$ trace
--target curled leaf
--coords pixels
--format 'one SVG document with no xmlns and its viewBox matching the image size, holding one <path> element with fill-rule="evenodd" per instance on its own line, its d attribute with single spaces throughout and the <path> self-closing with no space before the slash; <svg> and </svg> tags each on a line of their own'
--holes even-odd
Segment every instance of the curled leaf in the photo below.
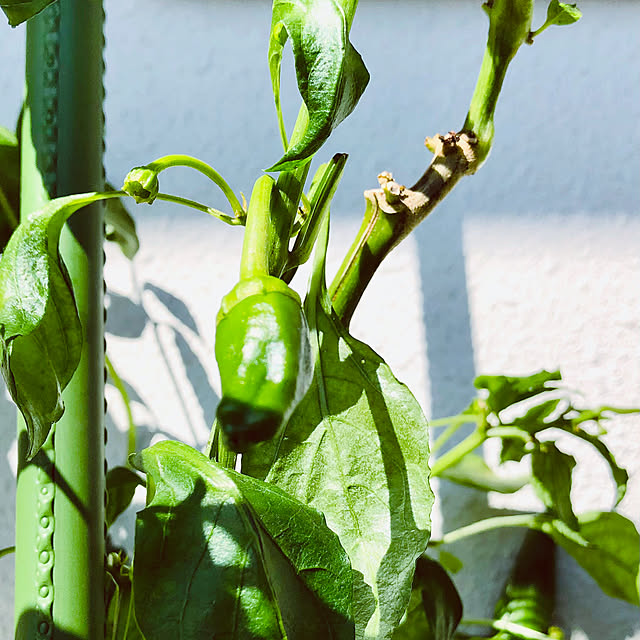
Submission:
<svg viewBox="0 0 640 640">
<path fill-rule="evenodd" d="M 283 49 L 288 38 L 292 42 L 298 87 L 308 113 L 307 127 L 301 137 L 293 143 L 282 157 L 269 171 L 290 170 L 310 158 L 324 143 L 333 129 L 352 112 L 365 89 L 370 77 L 362 59 L 349 40 L 349 33 L 357 3 L 353 0 L 274 0 L 269 51 L 269 61 L 274 97 L 284 139 L 280 98 L 280 72 Z"/>
</svg>

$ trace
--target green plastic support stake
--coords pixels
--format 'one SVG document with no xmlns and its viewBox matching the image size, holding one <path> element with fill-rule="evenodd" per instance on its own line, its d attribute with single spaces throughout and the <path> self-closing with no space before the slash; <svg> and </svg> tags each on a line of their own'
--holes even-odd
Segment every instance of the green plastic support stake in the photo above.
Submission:
<svg viewBox="0 0 640 640">
<path fill-rule="evenodd" d="M 15 636 L 19 640 L 99 640 L 104 638 L 104 549 L 105 545 L 104 514 L 104 421 L 103 218 L 101 205 L 93 205 L 93 211 L 75 216 L 61 240 L 61 250 L 73 283 L 85 337 L 81 364 L 64 393 L 65 413 L 42 451 L 30 463 L 26 463 L 24 427 L 19 423 L 16 551 Z M 101 0 L 59 0 L 27 23 L 26 101 L 22 129 L 23 138 L 21 212 L 23 217 L 55 196 L 103 189 L 103 42 L 104 13 Z"/>
</svg>

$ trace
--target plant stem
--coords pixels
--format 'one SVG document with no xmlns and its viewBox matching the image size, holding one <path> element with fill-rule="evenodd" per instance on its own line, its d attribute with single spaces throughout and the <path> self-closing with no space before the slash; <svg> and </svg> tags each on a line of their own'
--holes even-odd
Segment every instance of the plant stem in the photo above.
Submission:
<svg viewBox="0 0 640 640">
<path fill-rule="evenodd" d="M 529 640 L 554 640 L 552 636 L 530 629 L 524 626 L 510 621 L 489 619 L 479 618 L 481 619 L 465 619 L 460 622 L 460 625 L 480 625 L 490 627 L 499 631 L 503 631 L 514 634 L 516 638 L 521 638 Z"/>
<path fill-rule="evenodd" d="M 229 225 L 235 226 L 244 224 L 244 211 L 241 217 L 234 217 L 211 207 L 183 197 L 162 193 L 158 193 L 156 199 L 182 205 L 204 212 L 215 217 Z M 122 195 L 128 195 L 124 191 Z"/>
<path fill-rule="evenodd" d="M 486 49 L 477 84 L 462 131 L 457 134 L 427 138 L 426 145 L 435 153 L 431 163 L 421 178 L 409 189 L 394 181 L 390 173 L 384 173 L 379 176 L 380 188 L 365 191 L 366 208 L 362 225 L 329 289 L 334 309 L 347 327 L 364 291 L 383 260 L 446 196 L 463 176 L 474 173 L 488 156 L 493 138 L 493 115 L 508 65 L 518 49 L 529 35 L 533 0 L 493 0 L 489 9 L 490 25 Z"/>
<path fill-rule="evenodd" d="M 476 429 L 467 437 L 451 449 L 435 460 L 431 467 L 431 477 L 435 477 L 439 475 L 445 470 L 455 464 L 467 454 L 475 449 L 483 443 L 486 439 L 486 435 L 483 429 Z"/>
<path fill-rule="evenodd" d="M 429 426 L 432 428 L 448 425 L 441 435 L 435 441 L 431 447 L 431 454 L 433 454 L 438 450 L 465 424 L 475 424 L 477 428 L 481 422 L 481 417 L 468 414 L 460 414 L 455 416 L 430 421 Z"/>
<path fill-rule="evenodd" d="M 114 385 L 120 394 L 127 414 L 128 424 L 128 439 L 127 454 L 125 464 L 128 465 L 129 456 L 136 453 L 136 427 L 133 418 L 129 396 L 123 381 L 117 373 L 109 357 L 105 353 L 105 363 L 110 377 Z"/>
<path fill-rule="evenodd" d="M 433 547 L 453 543 L 468 537 L 494 529 L 508 527 L 523 527 L 534 528 L 537 523 L 549 519 L 544 514 L 534 513 L 528 514 L 520 514 L 508 516 L 499 516 L 478 521 L 445 534 L 440 540 L 431 540 L 428 546 Z"/>
<path fill-rule="evenodd" d="M 240 268 L 240 279 L 247 279 L 259 275 L 268 275 L 270 271 L 270 239 L 272 235 L 272 215 L 273 211 L 272 200 L 275 189 L 275 180 L 270 176 L 265 174 L 256 179 L 250 199 L 247 213 L 245 233 L 244 235 Z"/>
<path fill-rule="evenodd" d="M 10 546 L 0 550 L 0 558 L 13 553 L 15 552 L 15 546 Z"/>
<path fill-rule="evenodd" d="M 216 170 L 206 163 L 196 158 L 187 155 L 177 154 L 171 154 L 157 159 L 145 166 L 158 173 L 170 167 L 182 166 L 192 168 L 200 172 L 214 182 L 222 191 L 230 204 L 234 214 L 238 217 L 244 217 L 244 211 L 236 195 L 228 184 Z"/>
</svg>

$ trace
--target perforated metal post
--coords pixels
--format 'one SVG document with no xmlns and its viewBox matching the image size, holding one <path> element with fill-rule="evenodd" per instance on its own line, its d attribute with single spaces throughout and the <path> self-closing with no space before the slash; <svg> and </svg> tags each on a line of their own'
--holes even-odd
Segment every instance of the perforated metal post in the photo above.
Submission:
<svg viewBox="0 0 640 640">
<path fill-rule="evenodd" d="M 102 207 L 96 205 L 75 215 L 62 237 L 61 251 L 73 283 L 84 332 L 82 362 L 64 393 L 65 415 L 55 427 L 43 451 L 30 462 L 25 459 L 25 433 L 19 424 L 19 457 L 17 503 L 15 626 L 18 639 L 93 640 L 104 638 L 104 446 L 103 227 Z M 22 130 L 22 175 L 21 216 L 27 215 L 51 197 L 103 189 L 103 30 L 104 14 L 101 0 L 58 0 L 27 24 L 26 102 Z"/>
</svg>

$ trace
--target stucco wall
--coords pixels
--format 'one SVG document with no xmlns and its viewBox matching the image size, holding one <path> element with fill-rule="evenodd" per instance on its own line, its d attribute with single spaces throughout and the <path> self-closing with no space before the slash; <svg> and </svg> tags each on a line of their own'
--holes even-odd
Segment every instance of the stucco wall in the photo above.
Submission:
<svg viewBox="0 0 640 640">
<path fill-rule="evenodd" d="M 493 155 L 478 174 L 463 181 L 446 201 L 388 261 L 374 281 L 352 325 L 353 333 L 376 348 L 434 418 L 459 412 L 473 396 L 472 379 L 479 373 L 523 373 L 560 366 L 569 387 L 583 391 L 585 403 L 640 406 L 640 236 L 638 172 L 640 156 L 640 85 L 638 79 L 640 5 L 635 2 L 581 2 L 585 18 L 575 26 L 551 29 L 519 53 L 509 73 L 497 113 L 497 130 Z M 237 190 L 249 194 L 253 180 L 280 152 L 266 66 L 269 2 L 107 0 L 106 59 L 107 177 L 119 184 L 129 168 L 168 153 L 189 153 L 211 162 Z M 112 247 L 107 249 L 106 277 L 109 289 L 108 352 L 132 393 L 141 447 L 160 434 L 200 445 L 205 443 L 220 391 L 213 351 L 214 318 L 221 297 L 235 283 L 242 232 L 196 213 L 160 203 L 135 209 L 142 247 L 132 266 Z M 477 2 L 384 2 L 362 0 L 351 36 L 373 77 L 357 111 L 339 127 L 319 157 L 346 150 L 351 156 L 333 208 L 330 272 L 335 269 L 358 224 L 363 208 L 362 190 L 375 186 L 380 170 L 392 170 L 399 181 L 410 185 L 428 163 L 423 137 L 461 126 L 483 52 L 486 19 Z M 573 640 L 640 640 L 639 610 L 605 596 L 570 558 L 560 553 L 558 619 Z M 509 569 L 509 554 L 519 546 L 520 531 L 485 534 L 456 549 L 466 566 L 456 577 L 470 617 L 487 617 Z M 435 535 L 503 507 L 540 508 L 528 492 L 501 499 L 443 484 L 434 514 Z M 13 30 L 0 24 L 0 124 L 12 125 L 21 97 L 24 27 Z M 620 510 L 640 527 L 640 419 L 631 416 L 614 422 L 607 442 L 633 477 Z M 14 408 L 0 398 L 0 491 L 0 548 L 12 543 L 13 533 Z M 575 473 L 575 498 L 580 510 L 610 507 L 612 498 L 606 469 L 590 451 L 578 449 L 584 464 Z M 223 206 L 213 187 L 187 170 L 163 174 L 162 190 Z M 108 387 L 109 463 L 121 463 L 126 452 L 124 414 L 117 393 Z M 12 636 L 12 560 L 0 559 L 0 638 Z M 289 115 L 297 108 L 295 89 L 289 72 L 284 83 Z M 131 544 L 131 516 L 115 534 L 125 544 Z"/>
</svg>

